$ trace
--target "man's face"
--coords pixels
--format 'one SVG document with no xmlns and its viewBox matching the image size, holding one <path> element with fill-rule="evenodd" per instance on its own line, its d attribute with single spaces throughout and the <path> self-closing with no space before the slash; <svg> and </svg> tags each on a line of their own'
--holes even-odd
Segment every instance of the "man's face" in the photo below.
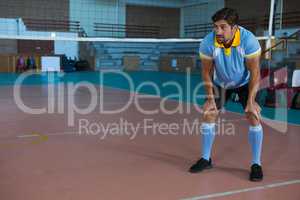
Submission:
<svg viewBox="0 0 300 200">
<path fill-rule="evenodd" d="M 214 31 L 216 35 L 216 39 L 218 43 L 224 44 L 228 42 L 232 39 L 235 32 L 235 26 L 232 26 L 227 23 L 228 22 L 224 20 L 220 20 L 214 23 Z"/>
</svg>

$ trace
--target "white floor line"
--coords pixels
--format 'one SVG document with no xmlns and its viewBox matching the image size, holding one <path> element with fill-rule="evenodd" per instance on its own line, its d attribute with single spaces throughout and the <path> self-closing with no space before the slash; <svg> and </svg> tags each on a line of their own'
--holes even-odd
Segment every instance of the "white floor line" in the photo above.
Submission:
<svg viewBox="0 0 300 200">
<path fill-rule="evenodd" d="M 300 184 L 300 179 L 296 179 L 298 180 L 292 180 L 284 182 L 277 183 L 265 185 L 260 186 L 256 187 L 241 189 L 237 190 L 233 190 L 224 192 L 210 194 L 206 195 L 202 195 L 194 197 L 182 199 L 183 200 L 194 200 L 209 199 L 213 198 L 220 197 L 228 196 L 236 194 L 248 192 L 262 190 L 273 188 L 280 187 L 288 185 L 296 184 Z"/>
<path fill-rule="evenodd" d="M 48 136 L 63 135 L 73 135 L 78 134 L 78 131 L 69 131 L 71 132 L 66 132 L 50 133 L 45 133 L 47 134 L 42 133 L 38 133 L 34 134 L 34 133 L 32 134 L 18 135 L 17 138 L 29 138 L 33 137 Z"/>
</svg>

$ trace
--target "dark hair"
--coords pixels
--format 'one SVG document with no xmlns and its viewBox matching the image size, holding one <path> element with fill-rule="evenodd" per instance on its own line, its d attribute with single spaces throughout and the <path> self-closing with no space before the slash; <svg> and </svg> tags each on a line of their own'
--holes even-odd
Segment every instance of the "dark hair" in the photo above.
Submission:
<svg viewBox="0 0 300 200">
<path fill-rule="evenodd" d="M 215 22 L 221 20 L 226 20 L 229 25 L 233 26 L 238 24 L 239 17 L 237 11 L 234 9 L 228 8 L 224 8 L 222 9 L 217 11 L 212 17 L 212 21 Z"/>
</svg>

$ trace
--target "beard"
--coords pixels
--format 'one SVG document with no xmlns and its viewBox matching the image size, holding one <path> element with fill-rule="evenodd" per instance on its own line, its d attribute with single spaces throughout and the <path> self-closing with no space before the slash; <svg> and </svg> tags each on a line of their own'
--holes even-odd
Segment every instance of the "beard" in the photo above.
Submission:
<svg viewBox="0 0 300 200">
<path fill-rule="evenodd" d="M 218 43 L 225 43 L 226 41 L 224 37 L 225 36 L 217 36 L 216 39 Z"/>
</svg>

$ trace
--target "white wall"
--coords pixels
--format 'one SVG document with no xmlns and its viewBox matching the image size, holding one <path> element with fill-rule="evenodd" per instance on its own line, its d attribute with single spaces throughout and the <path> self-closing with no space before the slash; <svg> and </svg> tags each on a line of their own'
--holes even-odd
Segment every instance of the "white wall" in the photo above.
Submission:
<svg viewBox="0 0 300 200">
<path fill-rule="evenodd" d="M 51 32 L 34 31 L 30 31 L 26 30 L 26 28 L 22 20 L 23 19 L 18 19 L 0 18 L 0 34 L 4 36 L 26 36 L 33 37 L 37 36 L 44 37 L 51 37 L 51 34 L 53 33 L 58 37 L 68 37 L 66 38 L 74 37 L 78 37 L 77 33 L 59 32 Z M 68 41 L 55 41 L 54 45 L 55 47 L 55 51 L 54 49 L 55 54 L 65 54 L 69 57 L 78 57 L 79 49 L 78 42 Z"/>
<path fill-rule="evenodd" d="M 10 19 L 4 18 L 0 18 L 0 34 L 6 35 L 7 34 L 13 35 L 17 34 L 17 29 L 18 31 L 17 24 L 17 19 Z"/>
<path fill-rule="evenodd" d="M 55 46 L 54 52 L 55 50 L 55 54 L 66 54 L 67 57 L 71 57 L 73 60 L 75 56 L 77 59 L 79 55 L 79 47 L 78 42 L 72 41 L 55 41 L 54 48 Z"/>
<path fill-rule="evenodd" d="M 95 35 L 93 30 L 95 30 L 93 26 L 95 22 L 102 23 L 111 23 L 115 24 L 120 22 L 120 17 L 122 14 L 118 12 L 120 10 L 119 5 L 119 1 L 115 0 L 70 0 L 70 20 L 79 21 L 80 21 L 80 24 L 85 30 L 89 36 Z"/>
</svg>

